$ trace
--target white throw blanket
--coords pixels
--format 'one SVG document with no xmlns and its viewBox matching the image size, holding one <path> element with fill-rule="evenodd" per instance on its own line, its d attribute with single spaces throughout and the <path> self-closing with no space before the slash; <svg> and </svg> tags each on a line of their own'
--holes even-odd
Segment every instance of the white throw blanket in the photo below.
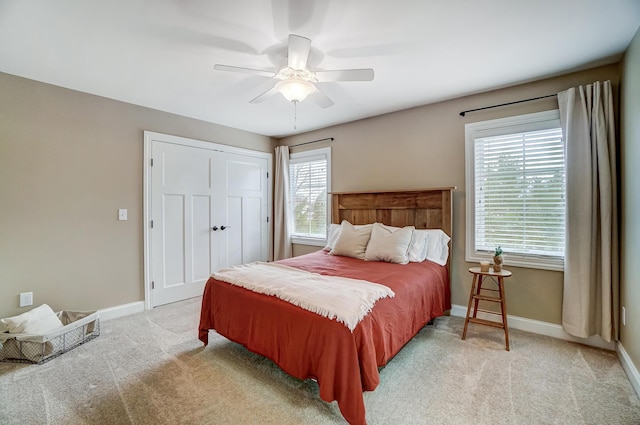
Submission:
<svg viewBox="0 0 640 425">
<path fill-rule="evenodd" d="M 332 276 L 327 276 L 273 263 L 256 262 L 225 269 L 212 274 L 213 278 L 259 293 L 274 296 L 304 309 L 345 324 L 352 332 L 360 321 L 368 314 L 379 299 L 395 296 L 394 292 L 386 286 L 368 281 Z"/>
</svg>

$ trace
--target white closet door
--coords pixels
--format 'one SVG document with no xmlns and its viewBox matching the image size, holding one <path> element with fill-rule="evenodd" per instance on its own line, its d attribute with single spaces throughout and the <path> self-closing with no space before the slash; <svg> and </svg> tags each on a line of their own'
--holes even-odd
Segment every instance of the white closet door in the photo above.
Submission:
<svg viewBox="0 0 640 425">
<path fill-rule="evenodd" d="M 152 147 L 152 155 L 154 162 L 152 169 L 152 191 L 153 227 L 151 231 L 151 254 L 153 288 L 152 293 L 152 305 L 156 306 L 201 295 L 206 281 L 213 270 L 218 269 L 219 250 L 214 242 L 210 225 L 213 206 L 213 190 L 211 183 L 214 159 L 213 152 L 192 147 L 154 141 Z"/>
<path fill-rule="evenodd" d="M 220 267 L 225 267 L 257 261 L 266 261 L 268 257 L 268 192 L 267 183 L 268 162 L 266 158 L 254 157 L 230 153 L 220 152 L 216 159 L 216 169 L 214 185 L 216 196 L 216 202 L 214 208 L 214 224 L 220 228 L 215 233 L 219 243 Z"/>
</svg>

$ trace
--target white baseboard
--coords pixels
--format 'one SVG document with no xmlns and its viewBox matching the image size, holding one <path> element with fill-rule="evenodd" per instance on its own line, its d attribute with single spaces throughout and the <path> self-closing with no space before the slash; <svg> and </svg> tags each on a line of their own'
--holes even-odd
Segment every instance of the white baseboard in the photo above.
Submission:
<svg viewBox="0 0 640 425">
<path fill-rule="evenodd" d="M 135 302 L 112 307 L 107 308 L 99 310 L 98 313 L 101 321 L 109 320 L 137 313 L 144 311 L 144 304 L 143 300 L 138 302 Z"/>
<path fill-rule="evenodd" d="M 619 341 L 617 345 L 617 350 L 618 356 L 623 368 L 629 379 L 636 393 L 640 396 L 640 374 L 638 370 L 634 364 L 626 351 Z"/>
<path fill-rule="evenodd" d="M 615 342 L 607 342 L 598 336 L 592 336 L 588 338 L 577 338 L 565 332 L 561 325 L 515 316 L 507 315 L 508 327 L 529 332 L 548 336 L 579 343 L 587 345 L 610 350 L 615 351 Z M 453 305 L 451 311 L 451 316 L 465 317 L 467 312 L 467 306 Z M 477 317 L 488 320 L 495 320 L 495 316 L 490 314 L 479 312 Z"/>
</svg>

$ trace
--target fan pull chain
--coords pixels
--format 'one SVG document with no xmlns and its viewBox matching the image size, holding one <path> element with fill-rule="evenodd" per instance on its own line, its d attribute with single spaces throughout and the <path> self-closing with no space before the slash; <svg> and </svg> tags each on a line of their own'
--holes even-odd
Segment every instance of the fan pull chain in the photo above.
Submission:
<svg viewBox="0 0 640 425">
<path fill-rule="evenodd" d="M 297 129 L 297 104 L 298 102 L 294 100 L 293 102 L 294 106 L 294 130 Z"/>
</svg>

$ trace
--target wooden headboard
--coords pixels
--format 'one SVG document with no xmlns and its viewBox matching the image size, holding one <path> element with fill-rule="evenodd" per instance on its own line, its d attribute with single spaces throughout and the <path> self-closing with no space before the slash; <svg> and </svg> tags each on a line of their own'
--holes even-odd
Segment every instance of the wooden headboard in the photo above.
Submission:
<svg viewBox="0 0 640 425">
<path fill-rule="evenodd" d="M 451 192 L 456 187 L 447 187 L 445 188 L 422 189 L 391 191 L 345 192 L 332 192 L 332 222 L 339 224 L 343 220 L 347 220 L 353 224 L 367 224 L 377 222 L 396 227 L 413 226 L 419 229 L 439 228 L 452 237 L 452 199 Z"/>
</svg>

